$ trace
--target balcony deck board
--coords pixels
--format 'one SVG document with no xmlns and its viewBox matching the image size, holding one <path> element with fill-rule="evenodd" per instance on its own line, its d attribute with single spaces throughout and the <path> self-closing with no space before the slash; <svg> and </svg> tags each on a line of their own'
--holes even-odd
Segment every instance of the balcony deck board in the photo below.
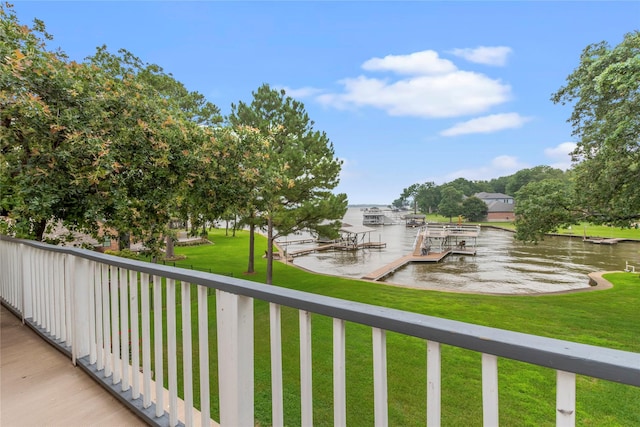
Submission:
<svg viewBox="0 0 640 427">
<path fill-rule="evenodd" d="M 144 422 L 88 376 L 80 369 L 73 366 L 70 360 L 42 339 L 5 308 L 1 306 L 0 343 L 0 424 L 4 427 L 23 426 L 146 426 Z"/>
</svg>

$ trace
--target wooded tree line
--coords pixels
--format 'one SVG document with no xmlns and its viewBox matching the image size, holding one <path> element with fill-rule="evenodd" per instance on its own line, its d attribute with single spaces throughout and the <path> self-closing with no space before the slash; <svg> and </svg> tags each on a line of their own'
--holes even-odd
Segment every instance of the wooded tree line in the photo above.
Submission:
<svg viewBox="0 0 640 427">
<path fill-rule="evenodd" d="M 393 205 L 400 206 L 413 202 L 422 212 L 438 211 L 443 207 L 448 208 L 451 200 L 463 194 L 469 196 L 480 191 L 504 193 L 516 197 L 516 239 L 536 242 L 560 227 L 586 222 L 622 227 L 636 226 L 640 218 L 640 32 L 636 30 L 625 35 L 623 41 L 613 48 L 606 41 L 589 45 L 583 50 L 578 67 L 567 77 L 566 84 L 550 97 L 552 102 L 573 105 L 573 111 L 569 119 L 577 146 L 572 153 L 573 167 L 565 172 L 545 166 L 522 170 L 512 175 L 487 181 L 471 182 L 463 178 L 438 186 L 433 183 L 415 184 L 405 189 Z"/>
<path fill-rule="evenodd" d="M 40 240 L 52 223 L 61 222 L 69 229 L 98 235 L 99 230 L 111 231 L 126 243 L 129 235 L 156 252 L 171 235 L 168 225 L 172 217 L 188 219 L 197 230 L 231 211 L 252 228 L 263 227 L 269 232 L 269 274 L 272 260 L 271 244 L 276 236 L 307 228 L 325 236 L 335 236 L 347 204 L 346 194 L 333 194 L 342 164 L 335 156 L 332 143 L 325 133 L 315 129 L 302 104 L 265 84 L 253 93 L 252 103 L 238 102 L 227 119 L 202 95 L 190 90 L 156 64 L 147 64 L 125 49 L 112 54 L 104 45 L 80 63 L 69 59 L 62 50 L 50 50 L 46 44 L 52 40 L 42 21 L 35 20 L 32 26 L 22 25 L 10 5 L 0 5 L 0 211 L 3 232 Z M 253 271 L 253 246 L 247 270 Z"/>
<path fill-rule="evenodd" d="M 481 192 L 506 194 L 515 197 L 521 189 L 529 184 L 545 180 L 553 180 L 568 181 L 570 173 L 548 166 L 542 165 L 531 168 L 523 169 L 511 175 L 488 180 L 471 181 L 464 178 L 458 178 L 450 182 L 438 186 L 433 182 L 428 182 L 421 184 L 414 184 L 404 189 L 400 197 L 393 202 L 393 207 L 406 207 L 427 213 L 437 213 L 449 217 L 456 217 L 460 215 L 471 221 L 480 221 L 487 215 L 487 205 L 473 195 Z"/>
</svg>

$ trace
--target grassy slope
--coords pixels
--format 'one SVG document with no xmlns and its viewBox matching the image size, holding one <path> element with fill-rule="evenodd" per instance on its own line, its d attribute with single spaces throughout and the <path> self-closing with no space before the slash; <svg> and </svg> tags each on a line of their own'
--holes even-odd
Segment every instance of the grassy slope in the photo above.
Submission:
<svg viewBox="0 0 640 427">
<path fill-rule="evenodd" d="M 307 273 L 292 266 L 276 263 L 274 267 L 274 284 L 304 291 L 505 329 L 636 352 L 640 352 L 640 315 L 637 308 L 640 304 L 640 281 L 637 275 L 620 273 L 608 276 L 616 285 L 610 290 L 546 296 L 501 296 L 458 294 L 409 289 L 380 284 Z M 500 416 L 502 425 L 553 425 L 555 410 L 555 375 L 554 371 L 500 359 Z M 389 333 L 387 337 L 388 354 L 389 416 L 391 425 L 425 425 L 426 350 L 424 341 Z M 442 374 L 443 394 L 443 425 L 478 425 L 482 419 L 480 354 L 443 346 Z M 584 378 L 578 378 L 578 425 L 640 425 L 640 416 L 634 408 L 640 407 L 640 392 L 635 388 Z M 370 328 L 349 324 L 347 328 L 347 375 L 348 423 L 352 425 L 373 425 L 371 333 Z M 247 233 L 239 232 L 237 237 L 226 237 L 223 231 L 217 230 L 211 234 L 214 245 L 176 249 L 188 259 L 176 263 L 257 281 L 264 282 L 265 260 L 256 257 L 256 275 L 243 275 L 247 265 Z M 331 319 L 313 316 L 314 414 L 316 425 L 332 425 L 332 356 Z M 285 385 L 285 424 L 300 425 L 299 379 L 298 314 L 295 310 L 283 309 L 283 349 Z M 270 403 L 268 305 L 256 301 L 255 334 L 256 419 L 262 425 L 270 425 Z M 257 236 L 256 254 L 263 254 L 266 244 L 264 238 Z M 210 330 L 215 331 L 215 317 L 210 315 Z M 217 399 L 212 396 L 212 407 L 217 408 Z"/>
<path fill-rule="evenodd" d="M 570 228 L 561 228 L 557 230 L 557 234 L 572 236 L 570 235 L 581 236 L 611 238 L 619 238 L 636 240 L 640 241 L 640 228 L 619 228 L 600 225 L 595 225 L 587 223 L 581 223 Z M 484 222 L 480 225 L 495 226 L 515 231 L 515 224 L 512 222 Z M 429 214 L 426 221 L 433 222 L 449 222 L 449 218 L 436 214 Z M 453 217 L 454 224 L 458 220 Z"/>
</svg>

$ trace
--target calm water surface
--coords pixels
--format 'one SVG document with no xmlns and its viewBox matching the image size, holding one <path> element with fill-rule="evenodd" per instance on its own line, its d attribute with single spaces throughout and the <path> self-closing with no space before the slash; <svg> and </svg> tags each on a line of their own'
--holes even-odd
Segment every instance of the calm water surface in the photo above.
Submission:
<svg viewBox="0 0 640 427">
<path fill-rule="evenodd" d="M 623 270 L 627 259 L 631 264 L 640 265 L 640 243 L 622 242 L 615 245 L 600 245 L 584 242 L 580 238 L 548 237 L 537 245 L 525 244 L 515 241 L 512 232 L 483 228 L 477 240 L 477 256 L 451 255 L 439 263 L 411 263 L 386 278 L 384 282 L 418 288 L 470 292 L 507 293 L 512 294 L 550 292 L 587 288 L 589 280 L 587 274 L 594 271 Z M 354 251 L 327 251 L 296 257 L 294 264 L 312 271 L 340 276 L 358 278 L 403 256 L 412 252 L 417 229 L 407 228 L 402 223 L 397 225 L 377 226 L 366 240 L 386 242 L 386 248 Z M 355 225 L 362 225 L 362 211 L 358 208 L 349 208 L 343 222 Z M 288 245 L 290 251 L 314 245 Z M 305 235 L 287 236 L 287 241 L 302 239 Z"/>
</svg>

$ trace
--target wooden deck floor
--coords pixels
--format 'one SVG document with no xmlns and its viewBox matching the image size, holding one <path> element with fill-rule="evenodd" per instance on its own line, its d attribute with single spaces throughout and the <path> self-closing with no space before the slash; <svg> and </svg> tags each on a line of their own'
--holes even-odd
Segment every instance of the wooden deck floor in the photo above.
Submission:
<svg viewBox="0 0 640 427">
<path fill-rule="evenodd" d="M 5 308 L 0 306 L 1 316 L 0 335 L 0 426 L 5 427 L 59 426 L 145 426 L 146 424 L 130 411 L 79 368 L 75 368 L 69 359 L 46 342 Z"/>
</svg>

